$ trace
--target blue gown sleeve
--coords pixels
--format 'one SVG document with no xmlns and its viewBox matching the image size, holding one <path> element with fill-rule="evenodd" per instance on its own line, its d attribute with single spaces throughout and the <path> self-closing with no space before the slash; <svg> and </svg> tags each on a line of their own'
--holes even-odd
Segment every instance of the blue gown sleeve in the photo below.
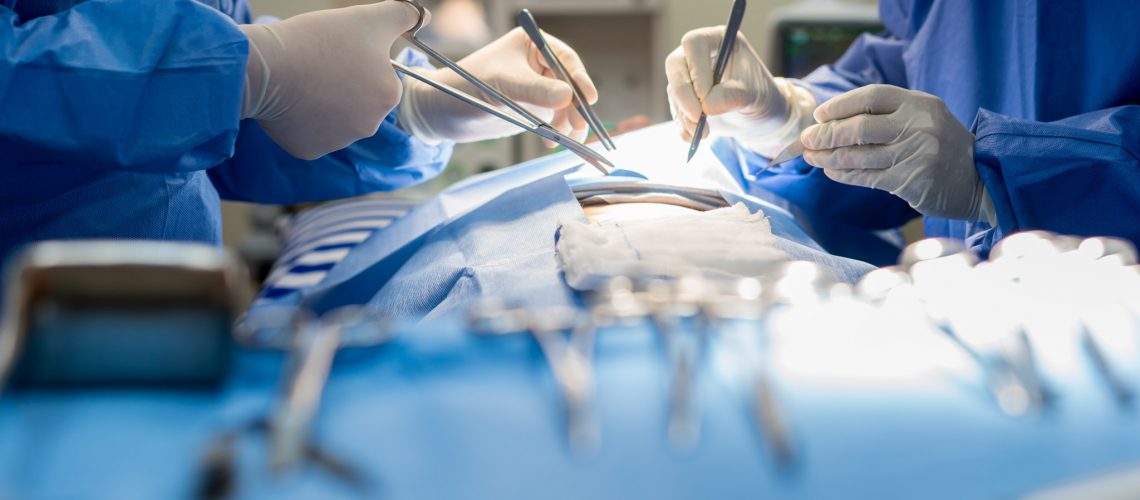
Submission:
<svg viewBox="0 0 1140 500">
<path fill-rule="evenodd" d="M 975 158 L 979 173 L 994 202 L 999 226 L 996 230 L 1003 234 L 1036 229 L 1081 236 L 1114 236 L 1128 239 L 1140 246 L 1140 121 L 1140 106 L 1129 105 L 1083 114 L 1049 123 L 1017 119 L 985 110 L 980 111 L 973 128 L 976 136 Z"/>
<path fill-rule="evenodd" d="M 384 121 L 376 135 L 357 142 L 343 150 L 332 153 L 314 161 L 303 161 L 289 155 L 262 132 L 256 121 L 246 120 L 242 124 L 235 154 L 231 160 L 208 172 L 222 199 L 272 204 L 290 204 L 325 201 L 360 196 L 377 192 L 392 191 L 428 180 L 439 174 L 449 161 L 453 146 L 450 142 L 429 146 L 406 132 L 397 124 L 397 113 L 394 109 Z M 399 57 L 407 66 L 427 67 L 426 56 L 406 49 Z"/>
<path fill-rule="evenodd" d="M 0 166 L 47 164 L 85 165 L 93 169 L 164 173 L 205 170 L 231 156 L 238 131 L 249 43 L 233 21 L 218 11 L 193 0 L 138 1 L 134 0 L 104 0 L 83 3 L 60 14 L 37 18 L 21 24 L 12 9 L 0 7 Z"/>
</svg>

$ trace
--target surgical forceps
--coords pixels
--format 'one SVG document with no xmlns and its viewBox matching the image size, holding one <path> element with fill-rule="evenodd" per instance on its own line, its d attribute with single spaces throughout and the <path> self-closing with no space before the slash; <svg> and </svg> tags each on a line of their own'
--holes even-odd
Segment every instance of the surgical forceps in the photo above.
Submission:
<svg viewBox="0 0 1140 500">
<path fill-rule="evenodd" d="M 708 325 L 700 319 L 701 308 L 699 303 L 704 292 L 704 282 L 698 276 L 679 276 L 672 279 L 653 279 L 646 285 L 645 299 L 650 310 L 648 317 L 661 340 L 668 366 L 668 399 L 667 436 L 674 451 L 685 453 L 693 451 L 699 443 L 701 434 L 701 421 L 696 394 L 700 364 L 707 349 Z"/>
<path fill-rule="evenodd" d="M 713 80 L 713 86 L 719 85 L 729 62 L 736 43 L 739 30 L 742 23 L 746 8 L 747 0 L 735 0 L 726 29 L 725 36 L 722 41 L 714 69 Z M 699 148 L 708 122 L 708 117 L 706 113 L 702 112 L 699 118 L 688 153 L 687 162 L 691 162 Z"/>
<path fill-rule="evenodd" d="M 1023 327 L 1011 332 L 1005 347 L 992 352 L 981 352 L 962 337 L 953 320 L 954 311 L 947 308 L 946 304 L 924 297 L 919 299 L 923 313 L 930 325 L 942 333 L 980 367 L 991 395 L 1000 410 L 1009 416 L 1016 417 L 1039 413 L 1049 406 L 1053 395 L 1040 375 L 1032 342 Z M 949 265 L 947 272 L 958 272 L 961 266 L 972 270 L 977 263 L 977 258 L 959 242 L 945 239 L 928 239 L 908 246 L 901 257 L 902 268 L 885 268 L 874 272 L 875 277 L 868 276 L 860 286 L 865 292 L 869 287 L 862 286 L 886 277 L 893 282 L 890 287 L 910 286 L 919 289 L 923 286 L 914 282 L 915 268 L 921 265 Z M 878 300 L 885 296 L 885 287 L 879 294 Z"/>
<path fill-rule="evenodd" d="M 573 91 L 576 109 L 596 135 L 599 141 L 607 150 L 612 151 L 617 149 L 615 145 L 600 119 L 585 97 L 583 92 L 547 41 L 532 14 L 527 9 L 523 9 L 516 17 L 517 22 L 526 32 L 547 62 L 549 67 L 562 79 L 568 83 Z"/>
<path fill-rule="evenodd" d="M 265 435 L 268 441 L 270 470 L 278 474 L 292 472 L 304 465 L 315 465 L 363 496 L 374 496 L 376 485 L 364 472 L 334 455 L 319 444 L 312 436 L 323 393 L 338 349 L 345 345 L 380 345 L 396 338 L 385 322 L 374 318 L 356 307 L 346 307 L 329 313 L 321 320 L 304 313 L 291 320 L 289 326 L 264 324 L 265 329 L 286 328 L 293 336 L 290 346 L 293 357 L 285 369 L 283 388 L 271 413 L 222 433 L 212 441 L 201 464 L 196 496 L 211 499 L 234 497 L 238 472 L 238 440 L 245 434 Z"/>
<path fill-rule="evenodd" d="M 551 308 L 536 310 L 509 307 L 496 299 L 487 299 L 473 306 L 468 317 L 470 330 L 477 335 L 490 337 L 520 334 L 528 334 L 537 342 L 549 367 L 563 399 L 567 421 L 567 434 L 571 450 L 583 456 L 595 455 L 601 446 L 601 430 L 594 406 L 595 394 L 593 358 L 596 325 L 593 321 L 579 317 L 576 310 L 568 308 Z"/>
<path fill-rule="evenodd" d="M 391 62 L 396 71 L 430 86 L 440 91 L 538 136 L 560 145 L 566 148 L 602 172 L 607 175 L 615 168 L 606 158 L 583 144 L 556 130 L 549 124 L 523 107 L 462 68 L 456 63 L 418 38 L 418 32 L 422 27 L 427 11 L 417 0 L 395 0 L 410 4 L 419 11 L 420 17 L 416 26 L 403 35 L 405 39 L 437 61 L 458 74 L 481 92 L 504 105 L 518 115 L 513 116 L 476 97 L 420 74 L 395 61 Z"/>
</svg>

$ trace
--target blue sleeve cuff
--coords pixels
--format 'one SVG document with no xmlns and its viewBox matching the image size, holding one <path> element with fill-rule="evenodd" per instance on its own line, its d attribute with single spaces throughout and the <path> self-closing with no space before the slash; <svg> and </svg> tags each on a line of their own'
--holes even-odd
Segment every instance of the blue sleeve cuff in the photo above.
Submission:
<svg viewBox="0 0 1140 500">
<path fill-rule="evenodd" d="M 993 200 L 999 228 L 1005 234 L 1027 230 L 1047 230 L 1063 234 L 1090 236 L 1117 236 L 1140 241 L 1140 228 L 1135 223 L 1135 213 L 1140 210 L 1140 106 L 1125 106 L 1083 114 L 1050 123 L 1019 119 L 980 109 L 972 128 L 975 135 L 975 161 L 979 175 Z"/>
</svg>

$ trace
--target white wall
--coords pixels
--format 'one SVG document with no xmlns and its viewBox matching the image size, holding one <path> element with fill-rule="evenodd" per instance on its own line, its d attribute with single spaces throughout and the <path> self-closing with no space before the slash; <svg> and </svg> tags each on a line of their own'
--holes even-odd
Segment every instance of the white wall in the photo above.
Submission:
<svg viewBox="0 0 1140 500">
<path fill-rule="evenodd" d="M 684 33 L 696 28 L 724 24 L 733 0 L 664 0 L 667 12 L 665 21 L 666 43 L 670 49 L 677 45 Z M 366 0 L 249 0 L 256 15 L 266 14 L 281 17 L 287 17 L 308 11 L 367 2 Z M 768 41 L 764 29 L 773 9 L 793 2 L 796 0 L 754 0 L 749 3 L 747 16 L 742 30 L 762 55 L 766 53 Z M 876 0 L 849 0 L 853 3 L 874 4 Z M 532 0 L 536 4 L 541 4 L 544 0 Z"/>
<path fill-rule="evenodd" d="M 665 22 L 668 35 L 669 51 L 676 48 L 684 34 L 696 28 L 725 24 L 732 5 L 732 0 L 668 0 L 668 7 Z M 780 6 L 792 3 L 794 0 L 762 0 L 749 2 L 746 16 L 741 30 L 761 55 L 766 53 L 768 43 L 765 28 L 772 10 Z"/>
<path fill-rule="evenodd" d="M 308 11 L 324 9 L 336 7 L 338 2 L 334 0 L 249 0 L 255 15 L 271 15 L 284 18 Z"/>
</svg>

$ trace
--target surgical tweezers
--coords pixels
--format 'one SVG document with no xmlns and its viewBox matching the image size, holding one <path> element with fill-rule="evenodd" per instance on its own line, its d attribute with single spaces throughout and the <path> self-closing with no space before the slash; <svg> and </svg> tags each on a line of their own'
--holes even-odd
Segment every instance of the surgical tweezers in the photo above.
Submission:
<svg viewBox="0 0 1140 500">
<path fill-rule="evenodd" d="M 747 4 L 746 0 L 735 0 L 721 45 L 718 54 L 713 75 L 713 87 L 720 84 L 735 47 L 738 35 L 744 16 Z M 688 153 L 687 162 L 691 162 L 698 150 L 708 123 L 708 115 L 702 111 L 698 121 Z"/>
<path fill-rule="evenodd" d="M 480 99 L 447 85 L 433 80 L 393 60 L 392 65 L 398 72 L 415 79 L 451 96 L 525 130 L 566 148 L 607 175 L 615 168 L 605 157 L 579 142 L 562 133 L 515 101 L 504 95 L 461 67 L 449 58 L 437 51 L 417 37 L 418 31 L 422 28 L 427 11 L 417 0 L 396 0 L 413 5 L 421 14 L 416 26 L 404 34 L 404 38 L 431 57 L 459 75 L 481 92 L 502 104 L 519 116 L 513 116 Z"/>
<path fill-rule="evenodd" d="M 524 9 L 515 17 L 518 23 L 528 35 L 545 59 L 550 67 L 560 78 L 568 83 L 572 90 L 576 108 L 578 112 L 594 132 L 600 142 L 607 150 L 612 151 L 617 149 L 611 137 L 608 133 L 603 123 L 585 97 L 584 93 L 548 42 L 529 10 Z"/>
</svg>

